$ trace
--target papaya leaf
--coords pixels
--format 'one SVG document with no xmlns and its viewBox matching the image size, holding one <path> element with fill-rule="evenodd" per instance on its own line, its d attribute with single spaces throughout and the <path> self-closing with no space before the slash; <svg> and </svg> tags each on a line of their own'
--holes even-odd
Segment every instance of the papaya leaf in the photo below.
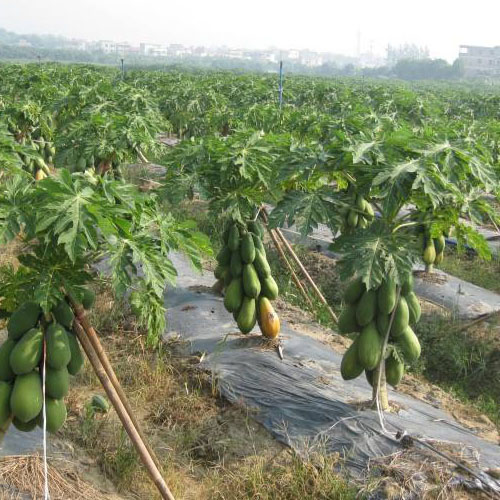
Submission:
<svg viewBox="0 0 500 500">
<path fill-rule="evenodd" d="M 376 220 L 366 229 L 356 231 L 349 235 L 343 235 L 334 242 L 332 249 L 342 255 L 339 265 L 341 279 L 346 282 L 357 275 L 366 285 L 367 289 L 376 288 L 390 275 L 398 284 L 402 284 L 405 278 L 411 271 L 414 263 L 418 256 L 416 249 L 411 242 L 408 234 L 401 232 L 395 232 L 381 220 Z"/>
</svg>

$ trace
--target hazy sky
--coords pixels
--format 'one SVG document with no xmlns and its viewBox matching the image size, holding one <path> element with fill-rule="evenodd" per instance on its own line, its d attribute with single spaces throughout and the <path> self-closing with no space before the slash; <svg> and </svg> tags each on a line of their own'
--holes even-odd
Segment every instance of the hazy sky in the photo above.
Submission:
<svg viewBox="0 0 500 500">
<path fill-rule="evenodd" d="M 117 41 L 194 44 L 199 45 L 228 45 L 233 47 L 260 48 L 275 46 L 282 48 L 302 48 L 356 55 L 357 33 L 361 32 L 361 50 L 367 51 L 372 47 L 374 52 L 384 55 L 386 44 L 414 43 L 428 46 L 432 57 L 442 57 L 451 61 L 457 56 L 459 44 L 482 45 L 500 45 L 500 0 L 479 0 L 464 2 L 453 0 L 367 0 L 328 1 L 314 0 L 303 1 L 281 0 L 170 0 L 0 0 L 0 27 L 21 33 L 48 33 L 87 39 L 109 39 Z"/>
</svg>

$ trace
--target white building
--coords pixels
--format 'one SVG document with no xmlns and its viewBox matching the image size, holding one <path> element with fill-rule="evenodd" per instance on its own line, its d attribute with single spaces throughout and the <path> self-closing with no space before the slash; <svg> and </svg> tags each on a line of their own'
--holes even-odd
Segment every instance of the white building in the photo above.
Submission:
<svg viewBox="0 0 500 500">
<path fill-rule="evenodd" d="M 97 42 L 96 43 L 96 49 L 105 53 L 116 53 L 117 51 L 117 46 L 116 42 L 111 41 L 107 40 L 101 40 Z"/>
<path fill-rule="evenodd" d="M 459 60 L 463 68 L 464 76 L 469 77 L 492 76 L 500 76 L 500 46 L 492 47 L 470 46 L 460 45 Z"/>
</svg>

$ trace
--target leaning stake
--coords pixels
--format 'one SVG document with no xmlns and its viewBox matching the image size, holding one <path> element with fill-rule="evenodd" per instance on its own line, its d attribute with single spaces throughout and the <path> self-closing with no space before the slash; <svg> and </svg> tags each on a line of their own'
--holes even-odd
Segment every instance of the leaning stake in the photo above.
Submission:
<svg viewBox="0 0 500 500">
<path fill-rule="evenodd" d="M 170 500 L 175 500 L 156 465 L 152 458 L 125 408 L 100 362 L 99 358 L 94 350 L 92 345 L 78 319 L 74 320 L 74 329 L 87 356 L 105 391 L 116 411 L 125 429 L 163 499 Z"/>
<path fill-rule="evenodd" d="M 127 398 L 102 345 L 96 333 L 86 316 L 85 311 L 82 305 L 77 303 L 70 299 L 73 308 L 75 312 L 75 317 L 77 318 L 91 343 L 104 369 L 120 399 L 131 419 L 134 426 L 159 470 L 161 467 L 156 455 L 147 441 L 135 417 Z"/>
<path fill-rule="evenodd" d="M 338 324 L 338 319 L 336 315 L 329 305 L 319 289 L 303 265 L 298 257 L 295 253 L 286 239 L 281 232 L 279 228 L 274 229 L 285 246 L 307 280 L 322 303 L 327 309 L 334 322 Z M 261 213 L 267 225 L 268 219 L 268 214 L 266 208 L 262 207 Z"/>
</svg>

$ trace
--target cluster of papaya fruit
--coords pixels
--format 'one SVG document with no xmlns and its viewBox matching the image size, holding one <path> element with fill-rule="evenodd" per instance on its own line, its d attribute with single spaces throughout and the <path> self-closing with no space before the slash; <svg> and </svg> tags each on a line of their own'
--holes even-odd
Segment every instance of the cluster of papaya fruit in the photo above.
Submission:
<svg viewBox="0 0 500 500">
<path fill-rule="evenodd" d="M 77 374 L 83 366 L 84 360 L 77 338 L 71 331 L 74 315 L 66 300 L 62 300 L 51 310 L 50 321 L 44 316 L 38 304 L 31 302 L 26 302 L 13 312 L 7 324 L 8 338 L 0 348 L 0 428 L 4 428 L 12 417 L 12 423 L 18 430 L 26 432 L 32 431 L 38 425 L 43 426 L 43 403 L 42 370 L 44 342 L 46 347 L 45 405 L 47 430 L 52 433 L 57 432 L 65 422 L 67 413 L 64 398 L 69 390 L 69 376 Z M 85 289 L 83 303 L 85 309 L 92 307 L 95 297 L 92 291 Z"/>
<path fill-rule="evenodd" d="M 395 386 L 399 383 L 404 373 L 404 361 L 412 362 L 419 358 L 421 349 L 418 339 L 410 325 L 414 325 L 419 321 L 421 313 L 420 305 L 417 297 L 413 290 L 413 278 L 411 273 L 401 289 L 401 293 L 398 302 L 396 284 L 392 279 L 385 279 L 377 289 L 367 290 L 365 284 L 359 279 L 352 281 L 346 289 L 344 296 L 345 307 L 339 318 L 339 329 L 341 333 L 359 333 L 343 357 L 341 364 L 341 375 L 346 380 L 354 379 L 364 371 L 369 382 L 372 383 L 373 373 L 379 364 L 384 340 L 388 330 L 393 310 L 394 314 L 389 336 L 389 347 L 385 354 L 385 365 L 386 379 L 389 384 Z"/>
<path fill-rule="evenodd" d="M 430 234 L 427 230 L 421 234 L 422 236 L 423 255 L 422 257 L 428 271 L 432 270 L 432 267 L 434 264 L 439 265 L 443 261 L 446 242 L 445 237 L 448 235 L 443 232 L 438 238 L 431 238 Z"/>
<path fill-rule="evenodd" d="M 49 165 L 53 164 L 53 158 L 55 154 L 55 148 L 53 143 L 45 140 L 41 135 L 35 139 L 27 138 L 29 139 L 23 138 L 22 143 L 28 144 L 40 155 L 35 158 L 32 158 L 20 152 L 20 157 L 24 164 L 24 169 L 32 174 L 36 180 L 40 180 L 46 177 L 50 174 L 50 170 Z"/>
<path fill-rule="evenodd" d="M 372 205 L 361 195 L 353 192 L 352 196 L 353 208 L 345 208 L 342 212 L 344 219 L 344 223 L 341 229 L 341 233 L 347 233 L 356 228 L 366 228 L 374 218 L 375 214 Z"/>
<path fill-rule="evenodd" d="M 93 168 L 97 170 L 101 173 L 104 173 L 110 170 L 118 168 L 119 164 L 118 160 L 103 160 L 96 158 L 93 154 L 87 157 L 75 155 L 67 158 L 67 163 L 66 168 L 71 172 L 84 172 L 88 169 Z"/>
<path fill-rule="evenodd" d="M 214 273 L 218 280 L 217 287 L 225 292 L 224 304 L 227 311 L 232 313 L 242 333 L 247 334 L 252 330 L 257 322 L 263 335 L 269 338 L 277 338 L 280 328 L 280 321 L 270 302 L 278 297 L 278 287 L 271 274 L 271 269 L 267 260 L 265 249 L 263 244 L 264 230 L 261 224 L 255 221 L 250 221 L 245 225 L 235 222 L 230 223 L 224 234 L 223 246 L 217 257 L 218 264 Z"/>
</svg>

